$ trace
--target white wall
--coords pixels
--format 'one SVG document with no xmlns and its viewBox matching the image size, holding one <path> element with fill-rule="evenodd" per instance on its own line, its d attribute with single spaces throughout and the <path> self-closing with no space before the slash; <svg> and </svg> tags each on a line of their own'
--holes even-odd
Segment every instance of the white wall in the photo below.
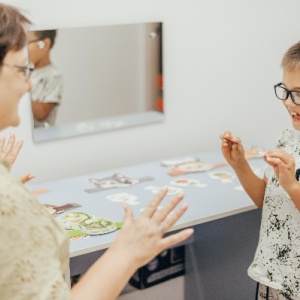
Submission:
<svg viewBox="0 0 300 300">
<path fill-rule="evenodd" d="M 273 145 L 281 129 L 291 123 L 281 103 L 274 97 L 273 84 L 280 82 L 280 60 L 285 50 L 300 38 L 300 29 L 298 24 L 300 3 L 296 0 L 251 1 L 223 0 L 208 1 L 198 0 L 179 1 L 175 0 L 104 0 L 53 0 L 49 1 L 31 0 L 7 0 L 6 2 L 25 9 L 29 13 L 32 20 L 41 27 L 77 26 L 95 24 L 112 24 L 159 21 L 164 21 L 164 80 L 165 112 L 166 118 L 164 123 L 58 141 L 34 144 L 32 140 L 29 101 L 27 96 L 20 106 L 22 125 L 13 131 L 25 140 L 24 148 L 14 168 L 16 175 L 31 172 L 38 176 L 35 182 L 55 179 L 124 166 L 130 164 L 182 155 L 201 150 L 219 149 L 219 134 L 229 128 L 247 143 Z"/>
</svg>

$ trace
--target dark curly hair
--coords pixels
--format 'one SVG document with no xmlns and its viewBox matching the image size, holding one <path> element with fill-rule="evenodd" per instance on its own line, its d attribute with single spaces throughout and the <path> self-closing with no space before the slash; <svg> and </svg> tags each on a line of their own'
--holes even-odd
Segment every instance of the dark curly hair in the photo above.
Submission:
<svg viewBox="0 0 300 300">
<path fill-rule="evenodd" d="M 55 42 L 56 34 L 57 34 L 57 30 L 41 30 L 39 31 L 33 31 L 38 38 L 38 39 L 42 40 L 48 38 L 50 39 L 51 43 L 50 49 L 51 48 L 52 48 Z"/>
</svg>

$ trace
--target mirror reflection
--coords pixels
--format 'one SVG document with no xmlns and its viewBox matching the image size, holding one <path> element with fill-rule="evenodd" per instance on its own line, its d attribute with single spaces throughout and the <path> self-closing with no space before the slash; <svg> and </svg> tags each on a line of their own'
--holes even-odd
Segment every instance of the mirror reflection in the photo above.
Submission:
<svg viewBox="0 0 300 300">
<path fill-rule="evenodd" d="M 61 102 L 62 95 L 63 81 L 62 73 L 51 60 L 51 52 L 55 44 L 55 41 L 57 30 L 44 30 L 42 31 L 32 31 L 28 33 L 28 49 L 30 61 L 34 66 L 34 70 L 31 76 L 32 87 L 31 96 L 32 111 L 34 122 L 34 127 L 47 127 L 55 125 L 57 110 Z"/>
<path fill-rule="evenodd" d="M 163 80 L 162 57 L 162 23 L 143 23 L 134 24 L 76 28 L 64 28 L 29 32 L 28 39 L 29 59 L 35 66 L 32 76 L 32 90 L 31 94 L 33 126 L 33 137 L 36 142 L 69 137 L 150 123 L 163 121 Z"/>
</svg>

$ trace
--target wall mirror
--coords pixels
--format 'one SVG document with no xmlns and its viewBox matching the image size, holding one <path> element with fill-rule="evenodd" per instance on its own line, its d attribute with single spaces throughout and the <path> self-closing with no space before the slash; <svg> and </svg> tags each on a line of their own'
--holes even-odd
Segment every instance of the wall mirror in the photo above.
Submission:
<svg viewBox="0 0 300 300">
<path fill-rule="evenodd" d="M 101 26 L 77 28 L 58 28 L 55 43 L 51 51 L 51 62 L 61 70 L 63 79 L 63 88 L 61 104 L 57 106 L 57 114 L 54 126 L 33 127 L 33 137 L 35 142 L 39 142 L 88 134 L 163 121 L 163 71 L 162 64 L 163 58 L 162 23 L 149 23 Z"/>
</svg>

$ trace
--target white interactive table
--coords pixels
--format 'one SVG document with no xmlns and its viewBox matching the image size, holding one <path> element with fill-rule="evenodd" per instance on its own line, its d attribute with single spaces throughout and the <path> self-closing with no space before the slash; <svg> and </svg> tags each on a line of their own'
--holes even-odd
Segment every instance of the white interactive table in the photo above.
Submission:
<svg viewBox="0 0 300 300">
<path fill-rule="evenodd" d="M 79 211 L 94 215 L 98 217 L 103 217 L 111 219 L 115 221 L 122 221 L 124 213 L 122 203 L 109 201 L 106 196 L 119 193 L 129 193 L 137 196 L 139 204 L 130 205 L 136 217 L 141 211 L 153 196 L 152 190 L 144 189 L 149 186 L 174 186 L 169 183 L 176 179 L 183 178 L 197 179 L 203 184 L 207 184 L 207 187 L 181 187 L 186 195 L 183 201 L 188 203 L 189 208 L 182 218 L 176 223 L 170 231 L 178 230 L 255 209 L 255 206 L 243 190 L 239 189 L 240 184 L 236 177 L 231 181 L 226 182 L 216 179 L 210 177 L 210 173 L 222 171 L 234 174 L 233 170 L 228 166 L 219 167 L 213 170 L 176 176 L 172 176 L 168 175 L 169 167 L 162 166 L 160 161 L 157 161 L 148 163 L 112 170 L 59 180 L 50 182 L 46 182 L 35 186 L 35 189 L 46 189 L 50 191 L 37 196 L 40 201 L 46 204 L 62 205 L 68 203 L 77 203 L 83 206 L 68 211 Z M 100 250 L 108 248 L 115 239 L 117 232 L 96 236 L 91 236 L 85 239 L 70 242 L 70 256 L 74 257 Z M 108 177 L 119 172 L 131 178 L 140 178 L 148 176 L 153 178 L 153 180 L 144 181 L 132 186 L 124 188 L 114 188 L 91 193 L 84 190 L 95 186 L 88 180 L 91 178 L 101 178 Z M 225 162 L 220 150 L 215 152 L 199 153 L 190 154 L 186 156 L 172 158 L 175 160 L 191 157 L 197 158 L 204 162 L 215 164 Z M 251 166 L 256 170 L 263 174 L 264 161 L 260 157 L 249 160 Z M 172 196 L 167 196 L 163 203 Z M 101 161 L 95 163 L 100 165 Z"/>
</svg>

